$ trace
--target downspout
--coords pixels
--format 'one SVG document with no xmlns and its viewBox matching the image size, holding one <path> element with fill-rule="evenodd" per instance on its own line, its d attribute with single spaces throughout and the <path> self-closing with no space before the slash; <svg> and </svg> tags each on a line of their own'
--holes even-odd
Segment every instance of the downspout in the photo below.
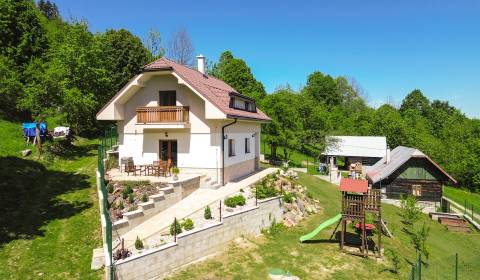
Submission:
<svg viewBox="0 0 480 280">
<path fill-rule="evenodd" d="M 225 147 L 225 128 L 234 124 L 237 123 L 237 118 L 235 118 L 234 121 L 223 126 L 222 127 L 222 186 L 226 185 L 225 184 L 224 181 L 224 177 L 225 157 L 224 153 Z"/>
</svg>

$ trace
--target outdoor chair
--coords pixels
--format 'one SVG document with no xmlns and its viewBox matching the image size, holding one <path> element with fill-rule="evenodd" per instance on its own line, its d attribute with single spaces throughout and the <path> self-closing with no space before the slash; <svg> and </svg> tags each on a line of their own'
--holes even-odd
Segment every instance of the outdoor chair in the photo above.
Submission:
<svg viewBox="0 0 480 280">
<path fill-rule="evenodd" d="M 127 172 L 127 175 L 130 175 L 130 173 L 133 173 L 135 177 L 136 175 L 138 170 L 141 176 L 142 168 L 135 165 L 133 161 L 129 161 L 126 163 L 125 172 Z"/>
<path fill-rule="evenodd" d="M 162 166 L 162 161 L 154 161 L 152 167 L 152 169 L 153 175 L 158 176 L 164 175 L 165 171 L 165 170 Z"/>
</svg>

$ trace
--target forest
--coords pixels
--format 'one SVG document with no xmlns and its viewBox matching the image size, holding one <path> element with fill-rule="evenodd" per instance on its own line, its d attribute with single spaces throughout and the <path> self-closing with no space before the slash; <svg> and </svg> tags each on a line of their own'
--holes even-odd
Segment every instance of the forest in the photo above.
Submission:
<svg viewBox="0 0 480 280">
<path fill-rule="evenodd" d="M 49 126 L 69 125 L 77 134 L 95 136 L 106 126 L 95 121 L 95 113 L 133 76 L 140 71 L 143 65 L 163 55 L 182 63 L 192 65 L 195 50 L 186 30 L 178 30 L 166 45 L 157 30 L 153 29 L 143 39 L 124 29 L 92 33 L 86 21 L 73 19 L 65 20 L 59 13 L 58 8 L 52 1 L 12 0 L 0 0 L 0 118 L 18 122 L 30 120 L 47 121 Z M 296 150 L 316 158 L 325 146 L 325 135 L 367 135 L 386 136 L 390 149 L 400 145 L 419 148 L 437 162 L 459 181 L 460 186 L 480 192 L 480 120 L 470 118 L 446 101 L 428 99 L 420 89 L 412 89 L 398 106 L 394 104 L 385 104 L 377 108 L 371 107 L 365 99 L 365 93 L 357 81 L 343 76 L 333 77 L 317 70 L 306 77 L 305 85 L 297 90 L 287 85 L 280 87 L 268 94 L 261 82 L 256 79 L 245 61 L 235 56 L 229 51 L 224 51 L 217 60 L 209 63 L 209 74 L 225 81 L 241 93 L 256 99 L 258 106 L 272 118 L 272 122 L 264 126 L 263 133 L 272 150 L 282 147 L 282 158 L 288 158 L 288 151 Z"/>
</svg>

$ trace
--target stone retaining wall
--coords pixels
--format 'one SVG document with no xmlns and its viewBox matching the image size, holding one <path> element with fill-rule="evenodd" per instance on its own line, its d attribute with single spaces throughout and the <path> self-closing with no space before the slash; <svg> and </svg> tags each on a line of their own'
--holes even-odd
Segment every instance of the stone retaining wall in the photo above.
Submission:
<svg viewBox="0 0 480 280">
<path fill-rule="evenodd" d="M 186 180 L 176 182 L 168 183 L 166 187 L 161 189 L 160 193 L 150 196 L 147 202 L 138 204 L 138 209 L 130 212 L 124 213 L 123 218 L 113 223 L 113 230 L 122 235 L 138 225 L 183 199 L 194 191 L 199 188 L 200 182 L 200 175 Z"/>
<path fill-rule="evenodd" d="M 165 276 L 172 271 L 180 267 L 215 253 L 224 248 L 232 240 L 242 235 L 256 235 L 260 234 L 262 229 L 269 227 L 274 220 L 281 222 L 283 218 L 282 202 L 280 197 L 276 197 L 257 202 L 258 206 L 243 210 L 243 211 L 224 216 L 221 222 L 216 223 L 204 228 L 194 230 L 180 234 L 177 238 L 177 242 L 168 243 L 157 248 L 147 250 L 138 255 L 117 262 L 115 266 L 117 278 L 121 280 L 136 279 L 150 279 L 154 277 L 161 277 Z"/>
</svg>

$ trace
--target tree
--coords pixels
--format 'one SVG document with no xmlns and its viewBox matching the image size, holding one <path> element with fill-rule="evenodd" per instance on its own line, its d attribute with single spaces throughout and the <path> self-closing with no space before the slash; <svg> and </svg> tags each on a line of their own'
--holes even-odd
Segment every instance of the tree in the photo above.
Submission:
<svg viewBox="0 0 480 280">
<path fill-rule="evenodd" d="M 337 85 L 334 79 L 330 75 L 325 75 L 318 71 L 316 71 L 308 76 L 307 84 L 303 90 L 307 95 L 314 97 L 317 101 L 322 103 L 328 106 L 335 106 L 340 104 L 342 100 L 342 96 L 337 88 Z"/>
<path fill-rule="evenodd" d="M 165 54 L 165 49 L 164 49 L 160 33 L 157 29 L 150 29 L 148 33 L 144 43 L 145 47 L 149 50 L 153 57 L 153 59 L 157 59 L 161 57 Z"/>
<path fill-rule="evenodd" d="M 193 65 L 194 61 L 194 47 L 192 43 L 189 35 L 186 29 L 181 29 L 173 33 L 168 45 L 167 52 L 167 57 L 168 57 L 178 63 L 184 65 Z"/>
<path fill-rule="evenodd" d="M 23 86 L 20 80 L 20 74 L 17 70 L 13 61 L 5 56 L 0 55 L 0 98 L 2 101 L 0 103 L 0 117 L 15 118 L 16 112 L 17 97 L 22 94 L 23 90 Z"/>
<path fill-rule="evenodd" d="M 2 0 L 0 4 L 0 54 L 5 56 L 13 60 L 17 66 L 22 66 L 34 57 L 40 57 L 44 52 L 48 46 L 48 42 L 46 36 L 46 31 L 41 23 L 42 14 L 37 9 L 32 1 L 24 0 Z"/>
<path fill-rule="evenodd" d="M 51 20 L 54 19 L 59 18 L 59 12 L 57 7 L 56 4 L 48 0 L 47 1 L 41 0 L 40 0 L 37 5 L 38 5 L 38 9 L 45 15 L 47 19 Z"/>
<path fill-rule="evenodd" d="M 297 105 L 298 96 L 299 95 L 287 90 L 282 90 L 266 96 L 262 103 L 262 105 L 266 112 L 272 119 L 272 121 L 264 126 L 264 131 L 266 135 L 265 139 L 269 144 L 271 148 L 271 159 L 276 161 L 276 151 L 279 146 L 284 147 L 284 161 L 289 159 L 288 149 L 295 147 L 298 142 L 297 133 L 301 127 L 300 117 Z"/>
<path fill-rule="evenodd" d="M 123 29 L 117 30 L 110 29 L 96 38 L 96 44 L 95 49 L 99 52 L 101 64 L 101 68 L 105 70 L 109 78 L 105 80 L 106 84 L 100 85 L 99 89 L 102 89 L 97 94 L 98 101 L 103 105 L 136 74 L 138 73 L 142 66 L 146 64 L 152 59 L 152 55 L 143 45 L 140 39 L 127 30 Z"/>
<path fill-rule="evenodd" d="M 253 98 L 259 101 L 266 96 L 266 93 L 263 84 L 255 79 L 250 69 L 247 65 L 244 60 L 234 57 L 230 51 L 224 51 L 221 55 L 218 63 L 214 65 L 210 73 L 212 75 L 222 80 L 231 86 L 240 93 Z"/>
<path fill-rule="evenodd" d="M 430 105 L 430 101 L 423 94 L 419 89 L 415 89 L 405 97 L 401 104 L 400 111 L 403 115 L 406 111 L 410 110 L 414 110 L 416 111 L 423 116 L 427 116 L 431 108 Z"/>
</svg>

